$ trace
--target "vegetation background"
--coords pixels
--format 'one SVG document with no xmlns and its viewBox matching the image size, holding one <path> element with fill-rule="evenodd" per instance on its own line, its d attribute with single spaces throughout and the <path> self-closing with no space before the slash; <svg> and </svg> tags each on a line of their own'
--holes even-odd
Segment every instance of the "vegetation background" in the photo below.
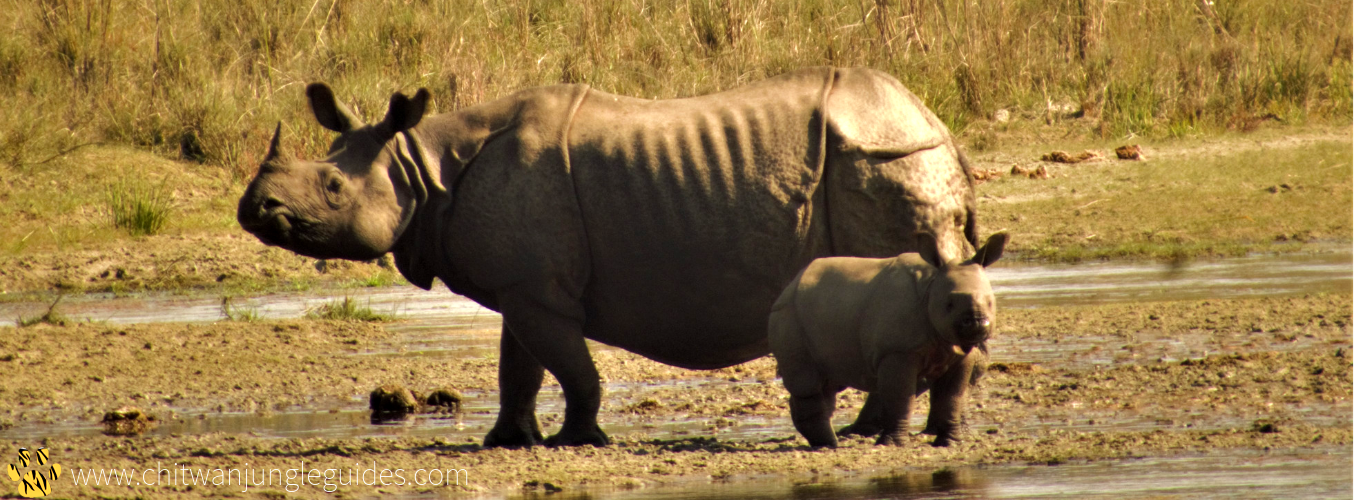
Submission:
<svg viewBox="0 0 1370 500">
<path fill-rule="evenodd" d="M 325 81 L 365 119 L 379 120 L 392 92 L 433 91 L 432 113 L 448 111 L 538 85 L 580 81 L 606 91 L 649 98 L 672 98 L 708 93 L 810 65 L 869 66 L 892 73 L 926 101 L 986 169 L 1004 172 L 1053 148 L 1116 146 L 1119 141 L 1162 147 L 1156 161 L 1066 170 L 1046 184 L 1011 178 L 983 185 L 985 229 L 1013 231 L 1016 257 L 1050 260 L 1228 255 L 1320 238 L 1350 241 L 1352 82 L 1352 1 L 1210 0 L 747 0 L 387 0 L 0 0 L 0 220 L 0 290 L 136 290 L 224 286 L 256 289 L 287 281 L 300 288 L 343 276 L 372 286 L 400 281 L 398 274 L 343 262 L 322 263 L 263 246 L 236 227 L 236 200 L 255 171 L 277 121 L 285 123 L 285 152 L 301 157 L 321 157 L 334 135 L 316 124 L 302 95 L 307 82 Z"/>
<path fill-rule="evenodd" d="M 895 74 L 956 131 L 983 145 L 994 142 L 983 129 L 998 109 L 1047 120 L 1074 115 L 1089 118 L 1089 132 L 1103 136 L 1181 136 L 1205 129 L 1240 128 L 1271 113 L 1291 122 L 1327 120 L 1349 123 L 1351 112 L 1352 1 L 1210 0 L 908 0 L 900 1 L 756 0 L 530 0 L 521 2 L 410 0 L 5 0 L 0 17 L 0 163 L 22 169 L 91 143 L 137 145 L 222 170 L 238 180 L 251 176 L 274 123 L 281 119 L 306 152 L 319 153 L 331 138 L 307 115 L 302 86 L 310 81 L 327 81 L 366 117 L 379 117 L 390 93 L 426 87 L 434 92 L 434 110 L 446 111 L 536 85 L 581 81 L 607 91 L 655 99 L 702 94 L 809 65 L 870 66 Z"/>
</svg>

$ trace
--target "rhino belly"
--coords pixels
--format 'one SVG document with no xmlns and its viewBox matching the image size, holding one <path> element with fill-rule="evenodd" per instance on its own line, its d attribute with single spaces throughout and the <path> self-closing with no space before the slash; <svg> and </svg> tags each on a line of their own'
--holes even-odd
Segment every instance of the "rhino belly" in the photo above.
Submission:
<svg viewBox="0 0 1370 500">
<path fill-rule="evenodd" d="M 813 72 L 700 98 L 660 101 L 643 101 L 595 93 L 588 95 L 572 126 L 569 156 L 591 256 L 591 276 L 585 292 L 587 336 L 669 364 L 694 368 L 712 368 L 744 362 L 767 353 L 766 324 L 772 302 L 799 269 L 822 250 L 811 233 L 814 207 L 811 199 L 818 182 L 815 165 L 821 160 L 821 117 L 818 111 L 825 73 Z"/>
</svg>

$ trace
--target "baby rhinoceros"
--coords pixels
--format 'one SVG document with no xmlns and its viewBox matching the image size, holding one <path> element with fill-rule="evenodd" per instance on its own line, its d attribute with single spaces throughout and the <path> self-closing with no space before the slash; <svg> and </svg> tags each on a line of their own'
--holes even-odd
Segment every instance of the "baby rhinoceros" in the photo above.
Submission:
<svg viewBox="0 0 1370 500">
<path fill-rule="evenodd" d="M 959 438 L 962 399 L 976 365 L 984 361 L 986 340 L 992 335 L 996 303 L 984 269 L 999 259 L 1009 235 L 1000 232 L 990 237 L 974 256 L 963 262 L 951 262 L 940 254 L 934 238 L 920 233 L 917 252 L 884 259 L 838 257 L 817 259 L 800 272 L 774 303 L 769 321 L 769 339 L 784 385 L 791 395 L 791 417 L 796 428 L 813 447 L 833 447 L 838 442 L 830 424 L 837 392 L 849 387 L 871 393 L 854 424 L 842 432 L 879 436 L 877 444 L 905 444 L 911 400 L 930 388 L 931 405 L 924 433 L 936 435 L 933 446 L 947 446 Z"/>
</svg>

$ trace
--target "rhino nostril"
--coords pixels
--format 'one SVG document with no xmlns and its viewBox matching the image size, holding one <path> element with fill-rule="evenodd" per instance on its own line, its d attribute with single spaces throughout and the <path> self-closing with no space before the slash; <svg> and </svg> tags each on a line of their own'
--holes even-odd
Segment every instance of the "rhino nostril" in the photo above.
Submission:
<svg viewBox="0 0 1370 500">
<path fill-rule="evenodd" d="M 268 212 L 284 206 L 284 203 L 280 200 L 274 197 L 268 197 L 263 201 L 262 205 L 262 209 Z"/>
</svg>

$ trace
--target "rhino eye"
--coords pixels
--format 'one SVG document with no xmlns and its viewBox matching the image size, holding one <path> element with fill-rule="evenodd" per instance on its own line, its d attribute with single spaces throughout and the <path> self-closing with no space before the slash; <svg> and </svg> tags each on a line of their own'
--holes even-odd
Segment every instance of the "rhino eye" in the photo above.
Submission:
<svg viewBox="0 0 1370 500">
<path fill-rule="evenodd" d="M 328 181 L 327 188 L 330 192 L 335 193 L 339 193 L 342 188 L 342 183 L 341 179 L 334 177 Z"/>
</svg>

